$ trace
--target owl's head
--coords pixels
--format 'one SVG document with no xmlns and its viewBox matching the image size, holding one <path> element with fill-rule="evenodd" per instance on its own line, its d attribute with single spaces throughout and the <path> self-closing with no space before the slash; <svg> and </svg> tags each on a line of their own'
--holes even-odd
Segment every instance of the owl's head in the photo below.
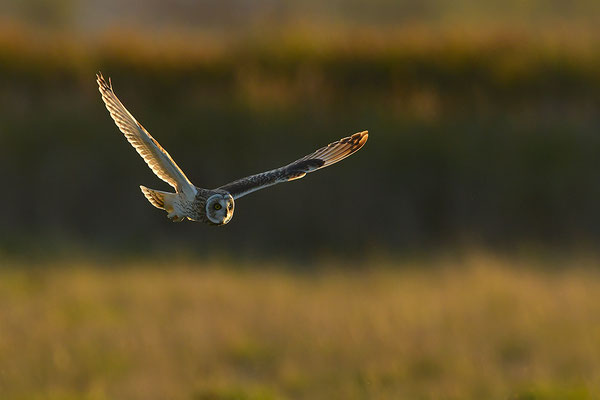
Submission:
<svg viewBox="0 0 600 400">
<path fill-rule="evenodd" d="M 223 225 L 228 223 L 232 219 L 235 205 L 233 197 L 227 193 L 219 194 L 215 194 L 209 197 L 206 202 L 206 214 L 209 221 L 214 224 L 219 225 Z"/>
</svg>

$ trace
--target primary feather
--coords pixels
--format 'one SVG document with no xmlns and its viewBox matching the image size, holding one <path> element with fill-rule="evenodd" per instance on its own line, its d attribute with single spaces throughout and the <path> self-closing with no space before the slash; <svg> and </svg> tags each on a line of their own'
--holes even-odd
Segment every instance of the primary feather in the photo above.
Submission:
<svg viewBox="0 0 600 400">
<path fill-rule="evenodd" d="M 363 131 L 344 138 L 323 147 L 310 154 L 295 161 L 283 167 L 240 179 L 225 185 L 218 188 L 229 192 L 236 199 L 258 190 L 280 183 L 302 178 L 309 173 L 328 166 L 340 161 L 359 150 L 366 142 L 368 138 L 368 131 Z"/>
<path fill-rule="evenodd" d="M 100 72 L 97 76 L 97 81 L 102 98 L 113 120 L 129 142 L 136 150 L 155 174 L 161 179 L 173 187 L 178 192 L 184 193 L 186 197 L 193 198 L 196 194 L 196 189 L 167 152 L 146 130 L 131 114 L 118 99 L 113 90 L 109 80 L 108 84 Z"/>
</svg>

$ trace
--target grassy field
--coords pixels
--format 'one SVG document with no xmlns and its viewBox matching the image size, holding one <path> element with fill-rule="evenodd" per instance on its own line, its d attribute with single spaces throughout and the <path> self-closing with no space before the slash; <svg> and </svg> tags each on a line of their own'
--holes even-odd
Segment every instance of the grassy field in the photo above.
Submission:
<svg viewBox="0 0 600 400">
<path fill-rule="evenodd" d="M 107 263 L 74 261 L 33 266 L 22 262 L 3 262 L 0 279 L 0 396 L 4 399 L 402 399 L 586 399 L 600 398 L 600 272 L 594 259 L 579 258 L 568 261 L 536 262 L 473 254 L 467 257 L 440 258 L 426 262 L 378 262 L 348 269 L 337 263 L 325 261 L 307 270 L 282 266 L 275 262 L 265 265 L 183 261 L 175 262 L 126 262 L 106 268 Z"/>
</svg>

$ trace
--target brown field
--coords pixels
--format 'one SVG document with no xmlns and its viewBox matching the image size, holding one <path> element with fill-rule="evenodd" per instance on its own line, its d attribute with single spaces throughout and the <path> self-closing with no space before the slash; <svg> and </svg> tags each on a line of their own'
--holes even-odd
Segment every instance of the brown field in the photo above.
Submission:
<svg viewBox="0 0 600 400">
<path fill-rule="evenodd" d="M 377 262 L 348 270 L 338 263 L 323 262 L 307 271 L 271 263 L 235 265 L 230 262 L 129 262 L 107 267 L 111 263 L 73 261 L 32 266 L 22 262 L 3 262 L 0 279 L 0 396 L 4 399 L 462 399 L 591 399 L 600 397 L 600 272 L 594 259 L 553 260 L 550 270 L 547 263 L 480 255 L 423 262 Z"/>
</svg>

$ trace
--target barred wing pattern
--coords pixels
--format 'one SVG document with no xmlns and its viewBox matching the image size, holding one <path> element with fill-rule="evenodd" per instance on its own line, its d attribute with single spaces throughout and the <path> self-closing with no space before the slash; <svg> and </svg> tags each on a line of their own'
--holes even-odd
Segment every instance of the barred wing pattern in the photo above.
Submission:
<svg viewBox="0 0 600 400">
<path fill-rule="evenodd" d="M 339 140 L 319 149 L 314 152 L 283 167 L 237 180 L 218 188 L 228 192 L 236 199 L 258 190 L 283 182 L 285 182 L 304 177 L 306 174 L 328 166 L 342 160 L 360 149 L 366 142 L 368 138 L 368 131 L 363 131 Z"/>
<path fill-rule="evenodd" d="M 160 145 L 127 110 L 114 93 L 111 82 L 107 83 L 100 72 L 97 76 L 97 81 L 102 98 L 113 120 L 129 142 L 137 151 L 151 169 L 157 176 L 190 199 L 195 197 L 197 190 L 167 152 Z"/>
</svg>

